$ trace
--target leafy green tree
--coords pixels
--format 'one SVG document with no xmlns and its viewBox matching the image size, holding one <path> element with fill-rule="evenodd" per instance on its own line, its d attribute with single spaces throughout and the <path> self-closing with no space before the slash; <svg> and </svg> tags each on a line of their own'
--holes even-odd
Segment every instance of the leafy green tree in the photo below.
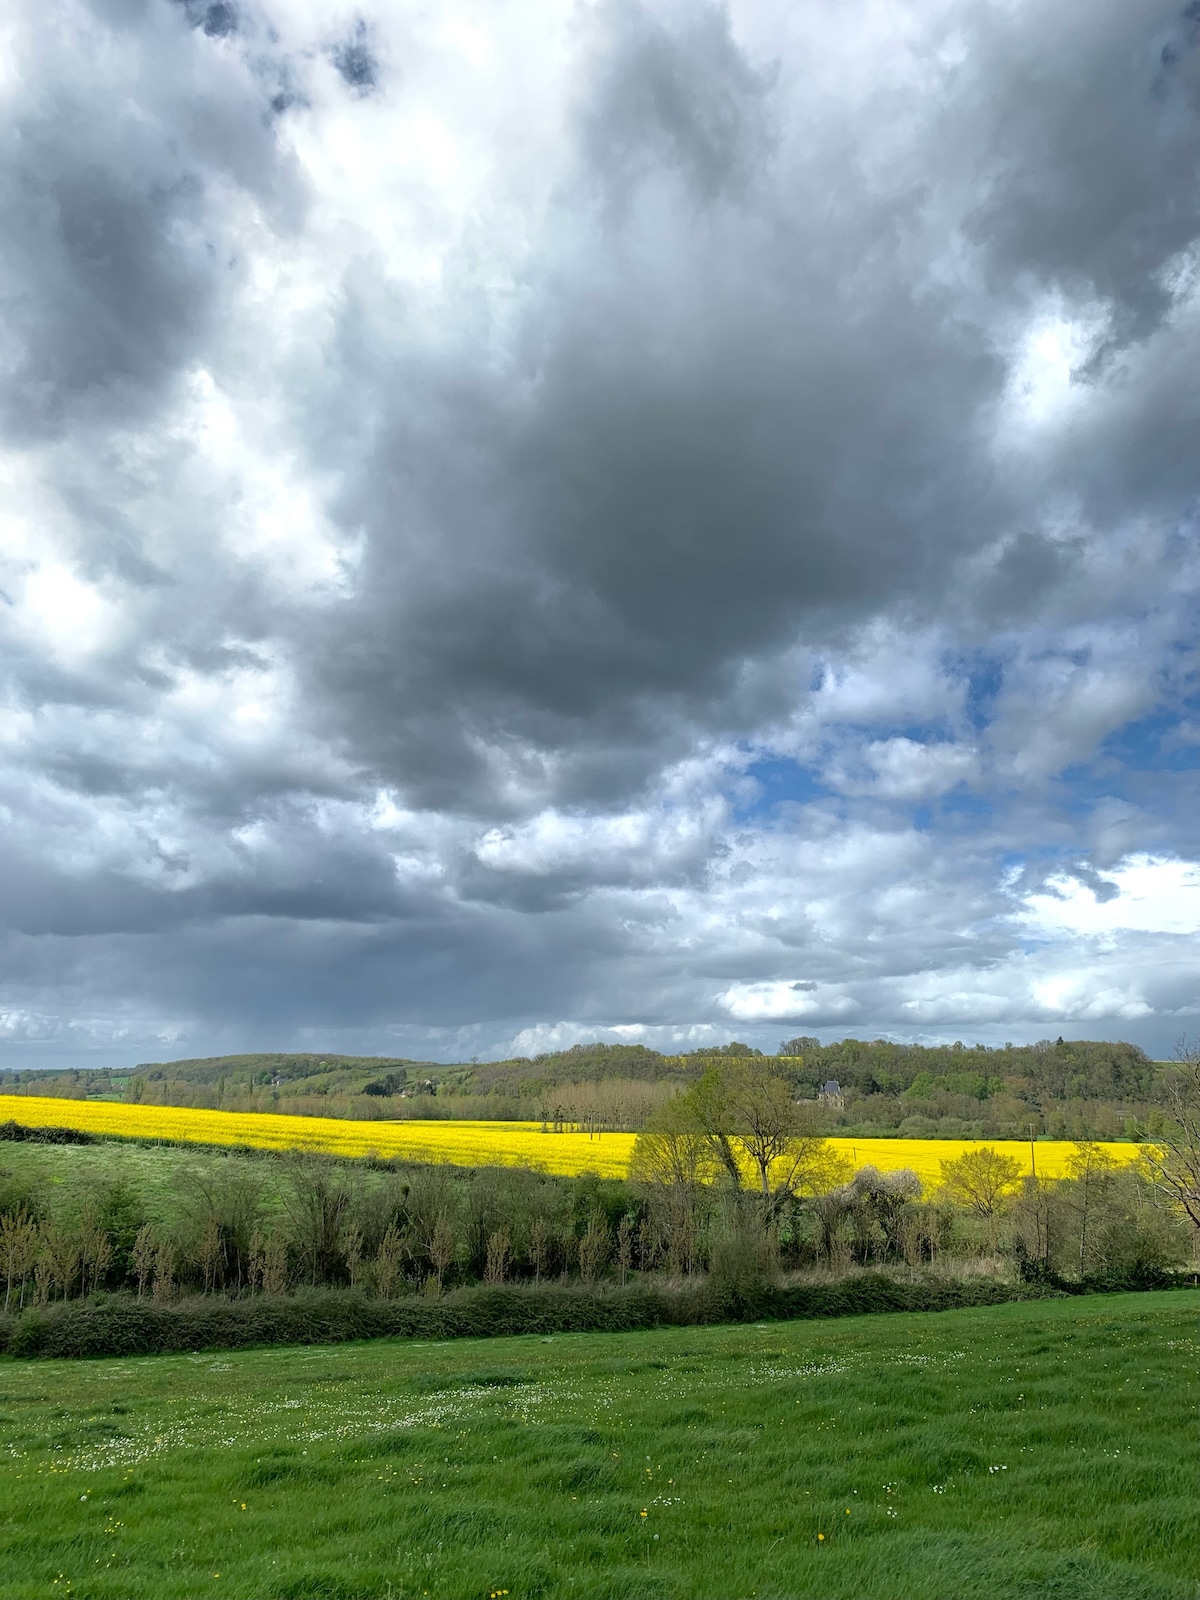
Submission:
<svg viewBox="0 0 1200 1600">
<path fill-rule="evenodd" d="M 289 1160 L 289 1182 L 283 1190 L 283 1200 L 292 1224 L 292 1232 L 303 1270 L 312 1285 L 335 1280 L 340 1276 L 344 1261 L 343 1236 L 360 1183 L 359 1175 L 351 1169 L 336 1169 L 331 1164 L 302 1155 Z"/>
<path fill-rule="evenodd" d="M 645 1176 L 655 1166 L 693 1184 L 719 1176 L 726 1180 L 735 1197 L 735 1205 L 756 1190 L 764 1225 L 775 1223 L 784 1204 L 798 1194 L 819 1192 L 847 1176 L 820 1131 L 816 1105 L 795 1101 L 791 1085 L 772 1058 L 750 1057 L 715 1062 L 690 1089 L 667 1105 L 646 1135 L 640 1136 L 634 1170 Z"/>
<path fill-rule="evenodd" d="M 1023 1170 L 1016 1160 L 987 1145 L 940 1164 L 943 1188 L 952 1200 L 984 1219 L 992 1219 L 1017 1188 Z"/>
<path fill-rule="evenodd" d="M 783 1196 L 790 1196 L 805 1179 L 815 1153 L 825 1145 L 818 1132 L 816 1108 L 795 1102 L 788 1081 L 774 1071 L 768 1063 L 732 1066 L 727 1075 L 728 1102 L 734 1135 L 742 1154 L 753 1165 L 764 1204 L 769 1206 Z"/>
<path fill-rule="evenodd" d="M 714 1174 L 713 1149 L 686 1096 L 678 1096 L 665 1104 L 635 1141 L 630 1170 L 631 1181 L 645 1193 L 651 1209 L 649 1233 L 660 1236 L 673 1271 L 691 1273 L 696 1262 L 704 1184 Z"/>
</svg>

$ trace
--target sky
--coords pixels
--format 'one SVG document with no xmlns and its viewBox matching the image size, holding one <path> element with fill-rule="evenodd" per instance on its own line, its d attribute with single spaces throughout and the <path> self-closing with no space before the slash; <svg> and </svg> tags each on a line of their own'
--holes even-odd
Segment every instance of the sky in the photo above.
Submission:
<svg viewBox="0 0 1200 1600">
<path fill-rule="evenodd" d="M 770 1052 L 794 1034 L 999 1043 L 1058 1037 L 1126 1038 L 1161 1056 L 1197 1025 L 1196 671 L 1200 0 L 956 0 L 398 3 L 360 8 L 310 0 L 44 0 L 0 13 L 0 1067 L 107 1065 L 265 1048 L 481 1060 L 607 1038 L 677 1051 L 739 1038 Z"/>
</svg>

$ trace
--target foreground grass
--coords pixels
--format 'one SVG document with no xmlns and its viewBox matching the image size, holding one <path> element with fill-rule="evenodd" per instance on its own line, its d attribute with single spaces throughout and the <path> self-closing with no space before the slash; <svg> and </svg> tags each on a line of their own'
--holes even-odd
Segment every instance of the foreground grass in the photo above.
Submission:
<svg viewBox="0 0 1200 1600">
<path fill-rule="evenodd" d="M 422 1344 L 390 1343 L 77 1363 L 0 1361 L 0 1591 L 4 1596 L 249 1597 L 265 1600 L 614 1596 L 818 1597 L 822 1600 L 953 1600 L 969 1596 L 1176 1600 L 1197 1595 L 1194 1434 L 1198 1293 L 1174 1292 L 803 1323 Z"/>
</svg>

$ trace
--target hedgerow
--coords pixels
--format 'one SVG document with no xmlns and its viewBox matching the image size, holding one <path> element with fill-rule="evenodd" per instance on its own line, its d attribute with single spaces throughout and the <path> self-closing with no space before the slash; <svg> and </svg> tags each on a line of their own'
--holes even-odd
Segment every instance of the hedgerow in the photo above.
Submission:
<svg viewBox="0 0 1200 1600">
<path fill-rule="evenodd" d="M 575 1332 L 611 1332 L 728 1322 L 806 1319 L 905 1311 L 938 1311 L 1101 1290 L 1192 1286 L 1195 1276 L 1158 1274 L 1153 1282 L 1130 1284 L 1101 1279 L 1061 1286 L 1003 1283 L 984 1279 L 904 1281 L 881 1273 L 863 1273 L 840 1282 L 725 1290 L 711 1284 L 682 1288 L 633 1286 L 600 1290 L 576 1286 L 465 1288 L 435 1299 L 421 1295 L 386 1301 L 351 1291 L 333 1290 L 229 1300 L 197 1296 L 168 1305 L 117 1294 L 35 1308 L 0 1320 L 0 1348 L 13 1357 L 69 1358 L 132 1355 L 286 1344 L 318 1344 L 382 1338 L 444 1339 Z"/>
</svg>

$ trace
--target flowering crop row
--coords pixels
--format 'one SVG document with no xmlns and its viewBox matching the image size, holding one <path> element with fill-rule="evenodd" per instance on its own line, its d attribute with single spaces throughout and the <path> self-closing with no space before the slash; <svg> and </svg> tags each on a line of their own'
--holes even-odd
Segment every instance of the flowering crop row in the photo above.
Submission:
<svg viewBox="0 0 1200 1600">
<path fill-rule="evenodd" d="M 530 1167 L 565 1176 L 591 1171 L 606 1177 L 623 1177 L 635 1139 L 631 1134 L 542 1133 L 540 1123 L 433 1121 L 386 1122 L 237 1112 L 0 1095 L 0 1122 L 10 1119 L 34 1127 L 64 1127 L 101 1135 L 281 1150 L 304 1150 L 345 1157 L 397 1157 L 418 1162 L 448 1162 L 464 1166 L 503 1165 Z"/>
<path fill-rule="evenodd" d="M 224 1146 L 313 1151 L 342 1157 L 395 1157 L 418 1162 L 445 1162 L 463 1166 L 513 1165 L 565 1176 L 591 1172 L 610 1178 L 625 1177 L 636 1136 L 628 1133 L 543 1133 L 537 1123 L 444 1121 L 371 1122 L 86 1101 L 0 1095 L 0 1122 L 11 1119 L 33 1127 L 65 1127 L 101 1135 Z M 1028 1171 L 1031 1151 L 1027 1142 L 835 1138 L 828 1142 L 856 1168 L 871 1164 L 885 1171 L 910 1168 L 931 1188 L 940 1179 L 940 1164 L 984 1144 L 1014 1156 Z M 1073 1146 L 1067 1142 L 1038 1142 L 1035 1157 L 1039 1177 L 1063 1177 Z M 1137 1145 L 1111 1143 L 1102 1147 L 1117 1160 L 1137 1158 Z"/>
</svg>

